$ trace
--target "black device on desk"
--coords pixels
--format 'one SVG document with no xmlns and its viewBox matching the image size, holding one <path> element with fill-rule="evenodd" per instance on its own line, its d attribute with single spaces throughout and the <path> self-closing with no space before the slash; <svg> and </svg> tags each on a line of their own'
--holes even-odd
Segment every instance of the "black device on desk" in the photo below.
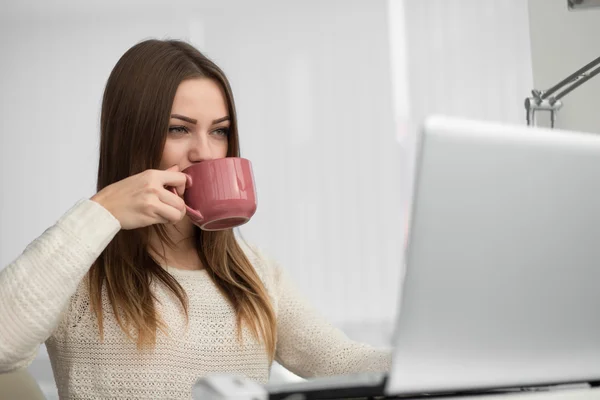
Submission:
<svg viewBox="0 0 600 400">
<path fill-rule="evenodd" d="M 361 374 L 320 378 L 306 381 L 290 383 L 286 383 L 275 385 L 271 384 L 266 386 L 269 392 L 269 399 L 273 400 L 288 399 L 294 399 L 290 396 L 301 394 L 303 400 L 320 399 L 330 399 L 384 396 L 384 391 L 387 378 L 387 374 L 381 373 L 374 373 L 370 374 Z"/>
<path fill-rule="evenodd" d="M 305 393 L 305 398 L 316 398 L 308 393 L 320 392 L 319 396 L 329 396 L 326 391 L 347 390 L 353 396 L 389 395 L 394 396 L 474 392 L 581 382 L 600 381 L 600 193 L 600 137 L 596 135 L 491 123 L 444 117 L 431 117 L 425 122 L 419 139 L 410 234 L 406 262 L 407 267 L 393 342 L 394 352 L 391 373 L 317 379 L 286 385 L 266 385 L 272 398 L 284 398 L 293 393 Z"/>
</svg>

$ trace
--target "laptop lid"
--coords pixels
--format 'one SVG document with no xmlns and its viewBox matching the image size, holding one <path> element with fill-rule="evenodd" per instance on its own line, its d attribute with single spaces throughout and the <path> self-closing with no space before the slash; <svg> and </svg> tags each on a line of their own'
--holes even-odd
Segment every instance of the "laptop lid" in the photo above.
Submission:
<svg viewBox="0 0 600 400">
<path fill-rule="evenodd" d="M 406 273 L 394 341 L 395 352 L 386 394 L 450 392 L 600 380 L 600 136 L 589 134 L 472 121 L 438 116 L 427 119 L 423 127 L 418 151 Z"/>
</svg>

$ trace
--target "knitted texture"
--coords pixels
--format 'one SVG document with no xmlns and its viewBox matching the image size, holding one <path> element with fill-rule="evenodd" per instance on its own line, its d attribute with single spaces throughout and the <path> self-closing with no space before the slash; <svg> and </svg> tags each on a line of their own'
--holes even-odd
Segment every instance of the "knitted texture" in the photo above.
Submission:
<svg viewBox="0 0 600 400">
<path fill-rule="evenodd" d="M 212 281 L 208 270 L 188 271 L 165 267 L 183 287 L 189 299 L 189 321 L 187 325 L 181 305 L 174 295 L 158 282 L 151 287 L 158 299 L 157 310 L 168 327 L 167 335 L 158 330 L 156 348 L 138 351 L 135 343 L 119 328 L 105 292 L 103 298 L 104 324 L 104 341 L 100 340 L 97 321 L 89 306 L 89 295 L 84 277 L 90 266 L 121 227 L 110 213 L 93 201 L 83 200 L 66 213 L 59 221 L 28 246 L 21 256 L 0 272 L 0 373 L 27 367 L 34 358 L 40 343 L 46 343 L 61 399 L 125 398 L 130 399 L 190 399 L 192 385 L 199 378 L 210 373 L 237 373 L 263 383 L 268 380 L 270 365 L 265 348 L 244 327 L 241 342 L 237 338 L 236 316 L 233 309 Z M 297 375 L 308 377 L 389 370 L 391 363 L 390 349 L 377 349 L 352 341 L 322 318 L 296 290 L 280 267 L 257 250 L 240 243 L 266 287 L 274 306 L 277 320 L 276 360 Z"/>
</svg>

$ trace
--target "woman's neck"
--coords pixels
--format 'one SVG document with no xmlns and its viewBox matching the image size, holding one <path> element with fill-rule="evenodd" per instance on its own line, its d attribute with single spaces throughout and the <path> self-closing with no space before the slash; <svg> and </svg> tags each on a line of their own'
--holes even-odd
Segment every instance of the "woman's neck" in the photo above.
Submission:
<svg viewBox="0 0 600 400">
<path fill-rule="evenodd" d="M 149 246 L 148 250 L 161 264 L 180 269 L 192 270 L 203 269 L 202 263 L 199 257 L 196 245 L 195 230 L 194 226 L 187 217 L 181 221 L 174 225 L 170 224 L 163 224 L 166 230 L 167 238 L 168 236 L 175 245 L 172 247 L 162 242 L 158 236 L 153 230 L 149 239 Z"/>
</svg>

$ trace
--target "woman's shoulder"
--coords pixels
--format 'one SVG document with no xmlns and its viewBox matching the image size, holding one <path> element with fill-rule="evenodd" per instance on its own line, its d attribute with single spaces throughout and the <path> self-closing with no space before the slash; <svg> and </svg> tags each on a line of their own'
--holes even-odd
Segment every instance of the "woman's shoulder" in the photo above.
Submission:
<svg viewBox="0 0 600 400">
<path fill-rule="evenodd" d="M 276 290 L 280 275 L 280 269 L 276 262 L 261 248 L 255 244 L 238 238 L 238 244 L 254 268 L 263 283 L 272 295 L 276 295 Z"/>
<path fill-rule="evenodd" d="M 89 290 L 88 287 L 88 276 L 87 274 L 80 282 L 75 293 L 70 298 L 68 302 L 63 309 L 59 322 L 52 336 L 56 339 L 64 338 L 69 332 L 83 324 L 90 324 L 94 318 L 91 314 Z"/>
<path fill-rule="evenodd" d="M 274 273 L 274 269 L 273 262 L 267 255 L 264 250 L 255 244 L 247 241 L 243 239 L 238 238 L 237 241 L 240 247 L 261 278 L 264 276 L 269 276 Z"/>
</svg>

